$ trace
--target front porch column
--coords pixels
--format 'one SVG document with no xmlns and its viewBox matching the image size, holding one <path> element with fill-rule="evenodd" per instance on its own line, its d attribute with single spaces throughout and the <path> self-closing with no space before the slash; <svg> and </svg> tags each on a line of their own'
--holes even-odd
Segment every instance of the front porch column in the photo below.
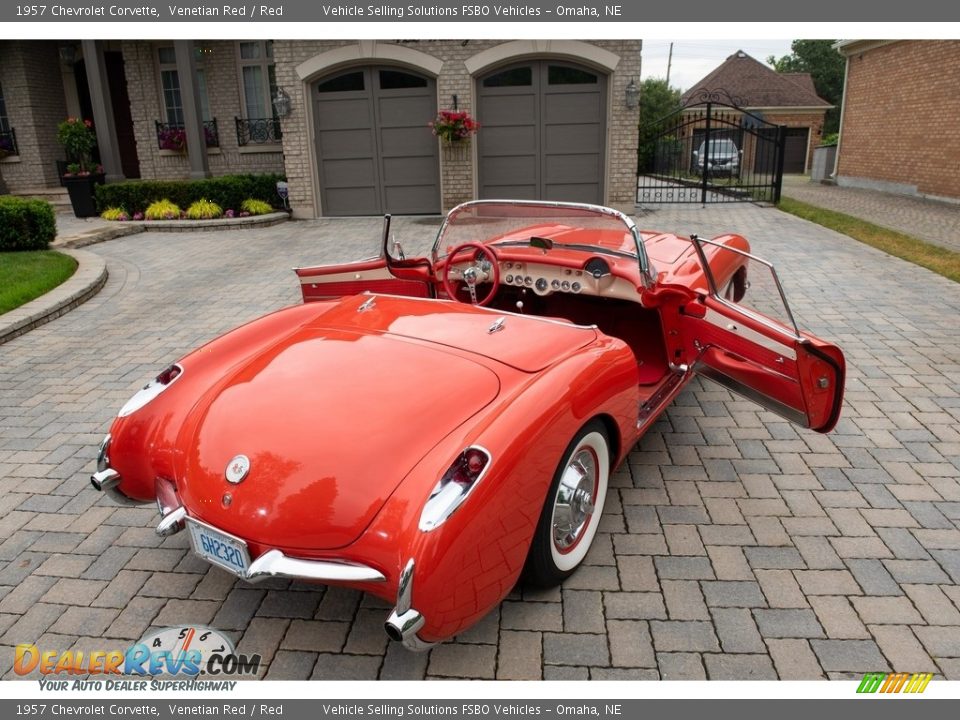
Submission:
<svg viewBox="0 0 960 720">
<path fill-rule="evenodd" d="M 107 183 L 125 179 L 122 168 L 116 132 L 112 102 L 102 47 L 94 40 L 82 40 L 83 54 L 93 113 L 93 117 L 101 163 L 104 168 Z"/>
<path fill-rule="evenodd" d="M 176 62 L 183 108 L 186 143 L 190 168 L 190 179 L 210 178 L 206 142 L 201 111 L 199 88 L 196 78 L 196 64 L 193 40 L 179 40 L 174 42 Z"/>
</svg>

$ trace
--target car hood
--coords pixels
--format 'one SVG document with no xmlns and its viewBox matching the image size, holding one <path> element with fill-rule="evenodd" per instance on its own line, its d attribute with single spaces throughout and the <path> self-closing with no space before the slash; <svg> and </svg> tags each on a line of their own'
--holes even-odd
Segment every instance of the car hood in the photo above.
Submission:
<svg viewBox="0 0 960 720">
<path fill-rule="evenodd" d="M 180 448 L 186 448 L 178 473 L 181 496 L 190 513 L 209 523 L 254 542 L 287 548 L 330 549 L 347 546 L 362 533 L 404 477 L 441 439 L 498 397 L 499 376 L 479 361 L 446 348 L 387 334 L 317 322 L 301 327 L 289 337 L 253 357 L 218 381 L 194 407 L 181 433 Z M 249 475 L 236 485 L 228 482 L 224 474 L 229 462 L 240 453 L 250 459 Z M 226 493 L 232 495 L 228 506 L 223 499 Z"/>
</svg>

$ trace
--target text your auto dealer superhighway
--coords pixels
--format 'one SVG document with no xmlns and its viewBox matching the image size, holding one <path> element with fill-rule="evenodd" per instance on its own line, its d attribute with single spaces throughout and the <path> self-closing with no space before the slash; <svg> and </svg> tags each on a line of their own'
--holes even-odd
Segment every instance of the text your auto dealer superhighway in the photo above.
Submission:
<svg viewBox="0 0 960 720">
<path fill-rule="evenodd" d="M 50 11 L 53 16 L 66 18 L 73 17 L 159 17 L 159 12 L 157 8 L 144 5 L 139 7 L 127 7 L 115 5 L 104 6 L 93 5 L 78 7 L 69 7 L 55 4 L 50 6 Z"/>
</svg>

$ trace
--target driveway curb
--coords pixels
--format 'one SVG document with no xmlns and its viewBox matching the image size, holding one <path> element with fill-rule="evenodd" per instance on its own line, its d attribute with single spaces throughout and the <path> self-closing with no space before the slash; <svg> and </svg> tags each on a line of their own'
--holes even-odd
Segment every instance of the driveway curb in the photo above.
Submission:
<svg viewBox="0 0 960 720">
<path fill-rule="evenodd" d="M 74 275 L 57 287 L 33 301 L 0 316 L 0 344 L 5 343 L 72 310 L 96 295 L 106 282 L 108 275 L 105 259 L 91 252 L 82 250 L 59 248 L 59 251 L 76 259 L 78 267 Z"/>
</svg>

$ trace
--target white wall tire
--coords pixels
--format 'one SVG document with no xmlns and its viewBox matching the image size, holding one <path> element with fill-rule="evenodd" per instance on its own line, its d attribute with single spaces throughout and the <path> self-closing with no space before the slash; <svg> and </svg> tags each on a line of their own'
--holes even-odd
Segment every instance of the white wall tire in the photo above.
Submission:
<svg viewBox="0 0 960 720">
<path fill-rule="evenodd" d="M 611 458 L 605 430 L 600 421 L 592 421 L 579 431 L 566 450 L 555 474 L 546 498 L 532 543 L 525 571 L 525 579 L 533 584 L 547 586 L 558 584 L 576 570 L 588 553 L 598 527 L 608 486 Z"/>
</svg>

